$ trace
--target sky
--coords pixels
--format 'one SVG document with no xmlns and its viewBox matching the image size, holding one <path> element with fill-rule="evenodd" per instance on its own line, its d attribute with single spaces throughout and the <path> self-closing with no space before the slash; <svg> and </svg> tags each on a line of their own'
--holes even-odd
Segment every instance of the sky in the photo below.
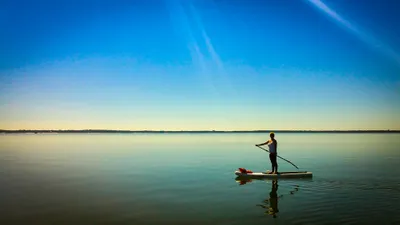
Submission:
<svg viewBox="0 0 400 225">
<path fill-rule="evenodd" d="M 0 7 L 0 129 L 110 129 L 133 130 L 192 130 L 323 129 L 400 129 L 400 16 L 396 9 L 400 8 L 400 1 L 392 0 L 346 0 L 152 0 L 43 1 L 2 0 Z"/>
</svg>

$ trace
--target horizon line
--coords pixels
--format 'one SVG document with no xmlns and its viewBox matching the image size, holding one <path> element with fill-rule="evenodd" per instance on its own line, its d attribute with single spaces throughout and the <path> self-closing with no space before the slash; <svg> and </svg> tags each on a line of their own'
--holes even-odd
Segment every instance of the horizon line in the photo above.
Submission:
<svg viewBox="0 0 400 225">
<path fill-rule="evenodd" d="M 235 132 L 258 133 L 266 133 L 272 132 L 276 133 L 293 132 L 395 132 L 393 133 L 400 132 L 400 130 L 394 129 L 395 130 L 389 129 L 336 129 L 278 129 L 274 130 L 270 129 L 241 130 L 179 130 L 130 130 L 108 129 L 0 129 L 0 133 L 27 133 L 31 132 L 35 133 L 42 132 L 54 132 L 69 133 L 73 132 L 100 133 L 108 133 L 112 132 L 121 133 L 179 133 L 200 133 L 198 132 L 207 133 L 231 133 Z"/>
</svg>

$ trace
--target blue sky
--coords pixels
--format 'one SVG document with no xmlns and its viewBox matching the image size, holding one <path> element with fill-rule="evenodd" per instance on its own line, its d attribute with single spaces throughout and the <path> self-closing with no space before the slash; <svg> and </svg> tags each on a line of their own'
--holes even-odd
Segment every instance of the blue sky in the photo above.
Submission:
<svg viewBox="0 0 400 225">
<path fill-rule="evenodd" d="M 267 0 L 179 0 L 113 1 L 26 1 L 0 1 L 0 128 L 5 129 L 116 129 L 194 130 L 203 129 L 233 130 L 256 129 L 400 129 L 400 29 L 398 25 L 400 16 L 396 11 L 400 6 L 400 2 L 395 0 L 367 1 L 349 0 Z"/>
</svg>

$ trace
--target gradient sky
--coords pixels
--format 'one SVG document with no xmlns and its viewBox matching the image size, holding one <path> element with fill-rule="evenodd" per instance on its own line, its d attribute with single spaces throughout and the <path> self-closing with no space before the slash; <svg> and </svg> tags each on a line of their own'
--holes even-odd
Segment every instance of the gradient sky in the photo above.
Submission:
<svg viewBox="0 0 400 225">
<path fill-rule="evenodd" d="M 12 0 L 0 2 L 0 129 L 113 129 L 198 130 L 205 129 L 228 130 L 261 129 L 400 129 L 400 13 L 400 1 L 394 0 L 295 0 L 210 0 L 74 1 L 30 1 Z"/>
</svg>

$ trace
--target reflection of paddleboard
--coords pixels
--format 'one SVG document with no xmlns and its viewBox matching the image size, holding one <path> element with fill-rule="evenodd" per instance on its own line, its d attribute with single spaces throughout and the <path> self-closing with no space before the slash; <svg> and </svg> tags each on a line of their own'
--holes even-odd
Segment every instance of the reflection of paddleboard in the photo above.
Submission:
<svg viewBox="0 0 400 225">
<path fill-rule="evenodd" d="M 238 177 L 247 178 L 295 178 L 312 177 L 312 172 L 305 171 L 293 172 L 280 172 L 277 174 L 271 174 L 267 173 L 270 171 L 264 172 L 259 172 L 247 173 L 243 173 L 239 171 L 235 171 L 235 173 Z"/>
</svg>

